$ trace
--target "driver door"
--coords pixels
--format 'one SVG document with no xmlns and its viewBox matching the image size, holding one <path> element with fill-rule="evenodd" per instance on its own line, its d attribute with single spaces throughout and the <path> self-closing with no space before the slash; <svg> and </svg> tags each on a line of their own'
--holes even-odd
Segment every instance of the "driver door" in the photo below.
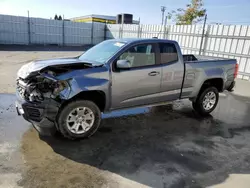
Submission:
<svg viewBox="0 0 250 188">
<path fill-rule="evenodd" d="M 161 75 L 162 70 L 155 52 L 156 52 L 156 48 L 155 44 L 137 44 L 139 45 L 132 46 L 121 55 L 119 56 L 118 60 L 123 59 L 129 60 L 132 68 L 126 69 L 119 69 L 116 65 L 112 74 L 112 101 L 111 108 L 116 109 L 130 107 L 145 105 L 158 102 L 160 100 L 159 95 L 160 91 Z"/>
</svg>

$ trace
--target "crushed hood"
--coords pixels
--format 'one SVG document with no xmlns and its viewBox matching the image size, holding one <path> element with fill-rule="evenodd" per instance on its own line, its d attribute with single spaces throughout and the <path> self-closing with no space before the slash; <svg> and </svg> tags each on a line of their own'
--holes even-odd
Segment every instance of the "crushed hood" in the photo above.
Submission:
<svg viewBox="0 0 250 188">
<path fill-rule="evenodd" d="M 82 61 L 77 58 L 65 58 L 63 59 L 57 59 L 45 60 L 33 61 L 22 66 L 19 70 L 17 74 L 17 76 L 22 78 L 23 79 L 27 78 L 31 73 L 38 72 L 47 67 L 54 66 L 67 65 L 80 64 L 89 65 L 94 67 L 95 66 L 100 66 L 100 64 L 94 62 Z"/>
</svg>

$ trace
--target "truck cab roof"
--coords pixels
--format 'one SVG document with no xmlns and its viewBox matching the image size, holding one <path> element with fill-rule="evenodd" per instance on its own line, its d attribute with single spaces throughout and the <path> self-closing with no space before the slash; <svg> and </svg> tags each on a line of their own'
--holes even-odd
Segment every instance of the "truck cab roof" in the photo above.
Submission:
<svg viewBox="0 0 250 188">
<path fill-rule="evenodd" d="M 163 39 L 151 38 L 123 38 L 121 39 L 111 39 L 111 40 L 119 42 L 128 43 L 126 44 L 133 43 L 149 43 L 164 42 L 168 43 L 169 42 L 173 43 L 177 43 L 176 41 L 172 40 Z"/>
</svg>

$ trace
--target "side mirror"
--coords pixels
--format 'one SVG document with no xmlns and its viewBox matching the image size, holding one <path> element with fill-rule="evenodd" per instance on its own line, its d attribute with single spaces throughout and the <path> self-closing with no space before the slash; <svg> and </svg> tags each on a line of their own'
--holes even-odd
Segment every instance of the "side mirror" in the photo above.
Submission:
<svg viewBox="0 0 250 188">
<path fill-rule="evenodd" d="M 117 68 L 122 69 L 127 69 L 131 68 L 131 65 L 129 61 L 127 60 L 118 60 L 117 63 Z"/>
</svg>

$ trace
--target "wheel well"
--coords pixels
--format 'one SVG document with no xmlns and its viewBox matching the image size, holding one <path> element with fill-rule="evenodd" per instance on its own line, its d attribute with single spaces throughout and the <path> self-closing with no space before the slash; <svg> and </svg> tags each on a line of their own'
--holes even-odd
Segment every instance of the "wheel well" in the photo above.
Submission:
<svg viewBox="0 0 250 188">
<path fill-rule="evenodd" d="M 215 79 L 210 79 L 205 81 L 202 86 L 202 89 L 204 89 L 210 86 L 216 87 L 220 93 L 221 92 L 223 91 L 223 79 L 221 78 L 213 78 Z"/>
<path fill-rule="evenodd" d="M 106 97 L 104 92 L 102 91 L 96 90 L 98 91 L 83 91 L 79 93 L 70 99 L 71 100 L 66 102 L 70 102 L 76 100 L 89 100 L 95 103 L 99 108 L 101 112 L 103 112 L 105 108 L 106 102 Z"/>
</svg>

